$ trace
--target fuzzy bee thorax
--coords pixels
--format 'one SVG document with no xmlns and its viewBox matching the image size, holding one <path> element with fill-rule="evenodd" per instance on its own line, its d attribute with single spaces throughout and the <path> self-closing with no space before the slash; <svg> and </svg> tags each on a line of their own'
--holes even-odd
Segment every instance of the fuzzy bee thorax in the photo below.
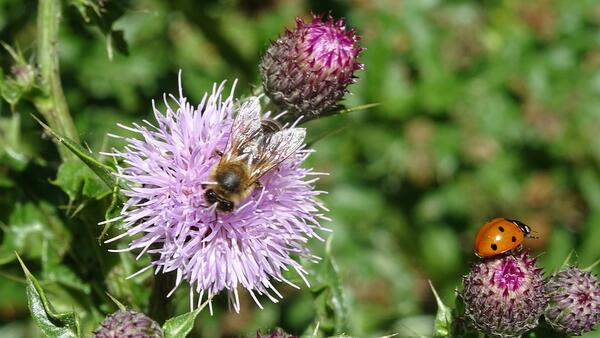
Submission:
<svg viewBox="0 0 600 338">
<path fill-rule="evenodd" d="M 241 162 L 231 162 L 229 163 L 224 163 L 218 166 L 216 166 L 214 176 L 218 186 L 223 192 L 230 193 L 239 193 L 246 189 L 248 185 L 249 176 L 247 172 L 247 165 Z"/>
</svg>

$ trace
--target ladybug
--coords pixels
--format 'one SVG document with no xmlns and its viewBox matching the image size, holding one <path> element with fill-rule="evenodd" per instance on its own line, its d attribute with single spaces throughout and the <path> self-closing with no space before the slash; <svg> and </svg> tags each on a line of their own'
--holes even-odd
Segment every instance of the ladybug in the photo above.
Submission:
<svg viewBox="0 0 600 338">
<path fill-rule="evenodd" d="M 519 247 L 522 243 L 525 237 L 529 237 L 531 233 L 531 228 L 527 225 L 519 221 L 506 218 L 496 218 L 489 221 L 482 226 L 475 237 L 475 254 L 479 257 L 488 257 L 503 253 Z"/>
</svg>

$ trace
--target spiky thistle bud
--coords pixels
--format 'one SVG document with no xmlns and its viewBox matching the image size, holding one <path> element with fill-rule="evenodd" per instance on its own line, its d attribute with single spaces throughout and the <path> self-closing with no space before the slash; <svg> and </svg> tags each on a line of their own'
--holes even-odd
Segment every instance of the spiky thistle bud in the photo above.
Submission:
<svg viewBox="0 0 600 338">
<path fill-rule="evenodd" d="M 546 302 L 542 273 L 542 269 L 537 267 L 535 259 L 529 257 L 528 253 L 522 252 L 513 255 L 509 254 L 489 257 L 474 265 L 468 275 L 464 277 L 463 282 L 464 288 L 461 294 L 465 305 L 465 313 L 478 329 L 492 336 L 501 337 L 519 337 L 527 331 L 537 326 L 539 318 L 543 313 Z"/>
<path fill-rule="evenodd" d="M 591 330 L 600 320 L 600 284 L 595 276 L 588 271 L 584 271 L 575 267 L 568 267 L 550 277 L 545 284 L 545 290 L 549 299 L 549 303 L 545 311 L 545 317 L 547 322 L 557 331 L 570 335 L 578 336 Z"/>
<path fill-rule="evenodd" d="M 18 86 L 24 90 L 29 90 L 34 86 L 36 73 L 34 67 L 26 63 L 22 62 L 11 66 L 11 73 L 14 79 Z"/>
<path fill-rule="evenodd" d="M 344 19 L 336 21 L 329 15 L 324 19 L 320 16 L 313 15 L 312 22 L 308 23 L 297 17 L 296 27 L 293 31 L 286 30 L 285 34 L 273 42 L 263 56 L 260 66 L 261 75 L 265 92 L 270 99 L 283 110 L 287 110 L 293 118 L 304 115 L 304 121 L 328 114 L 347 91 L 347 86 L 355 81 L 354 71 L 364 68 L 362 64 L 358 62 L 357 58 L 362 49 L 357 43 L 359 36 L 355 34 L 354 30 L 346 30 Z"/>
<path fill-rule="evenodd" d="M 161 327 L 151 319 L 142 313 L 130 310 L 120 310 L 112 314 L 109 314 L 94 333 L 94 338 L 163 338 L 164 336 Z"/>
<path fill-rule="evenodd" d="M 296 336 L 288 334 L 283 330 L 280 328 L 278 328 L 268 333 L 264 333 L 264 334 L 259 331 L 257 332 L 256 337 L 257 338 L 296 338 Z"/>
</svg>

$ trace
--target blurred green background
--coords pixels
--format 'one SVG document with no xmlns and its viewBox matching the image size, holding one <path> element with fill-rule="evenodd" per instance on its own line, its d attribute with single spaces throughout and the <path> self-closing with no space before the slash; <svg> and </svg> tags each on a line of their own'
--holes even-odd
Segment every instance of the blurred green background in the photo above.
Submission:
<svg viewBox="0 0 600 338">
<path fill-rule="evenodd" d="M 67 100 L 82 139 L 94 152 L 111 148 L 107 133 L 122 133 L 115 123 L 128 123 L 150 117 L 152 100 L 177 91 L 177 70 L 183 69 L 184 93 L 195 103 L 218 81 L 238 79 L 237 96 L 249 94 L 259 86 L 258 65 L 261 53 L 286 27 L 293 28 L 295 16 L 307 17 L 310 11 L 346 18 L 348 26 L 356 28 L 366 49 L 359 60 L 367 66 L 343 102 L 349 107 L 370 103 L 381 103 L 375 108 L 308 122 L 309 138 L 337 131 L 319 141 L 308 165 L 332 175 L 322 178 L 317 187 L 330 193 L 324 197 L 333 221 L 325 226 L 333 229 L 332 256 L 336 260 L 348 300 L 348 333 L 361 338 L 399 332 L 399 337 L 430 336 L 436 305 L 426 280 L 431 280 L 444 300 L 452 304 L 454 291 L 475 258 L 471 242 L 478 227 L 491 217 L 513 217 L 530 225 L 540 238 L 528 241 L 548 275 L 575 249 L 580 266 L 589 266 L 600 257 L 600 9 L 598 0 L 468 1 L 415 0 L 346 1 L 256 0 L 191 1 L 101 1 L 115 16 L 114 30 L 122 30 L 130 55 L 115 53 L 111 61 L 107 55 L 106 40 L 99 27 L 88 25 L 74 4 L 85 5 L 85 0 L 65 2 L 60 38 L 61 76 Z M 98 210 L 106 210 L 107 199 L 79 192 L 74 202 L 52 183 L 60 160 L 54 147 L 29 115 L 36 110 L 24 101 L 14 111 L 2 101 L 0 115 L 0 328 L 0 337 L 32 337 L 38 335 L 29 317 L 21 271 L 12 252 L 21 252 L 33 273 L 44 279 L 51 299 L 67 309 L 92 307 L 84 296 L 94 292 L 93 258 L 78 253 L 83 240 L 99 236 Z M 285 301 L 260 310 L 245 296 L 240 316 L 219 305 L 214 317 L 204 313 L 198 319 L 194 336 L 242 336 L 277 325 L 300 335 L 315 316 L 311 298 L 306 288 L 301 292 L 285 289 Z M 0 40 L 12 46 L 18 45 L 27 59 L 34 59 L 36 1 L 2 0 L 0 4 Z M 45 268 L 55 260 L 72 269 L 58 277 Z M 2 49 L 0 59 L 5 73 L 9 73 L 13 59 Z M 58 257 L 49 257 L 43 245 L 57 246 Z M 315 251 L 322 254 L 324 243 L 312 242 Z M 100 310 L 90 310 L 92 318 L 102 318 Z M 101 246 L 92 256 L 106 250 Z"/>
</svg>

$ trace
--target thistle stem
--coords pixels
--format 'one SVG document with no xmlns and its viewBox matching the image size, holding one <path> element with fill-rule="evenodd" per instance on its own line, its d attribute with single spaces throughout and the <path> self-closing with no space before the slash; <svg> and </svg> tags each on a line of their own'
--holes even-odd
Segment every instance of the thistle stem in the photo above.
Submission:
<svg viewBox="0 0 600 338">
<path fill-rule="evenodd" d="M 171 291 L 175 284 L 175 279 L 176 275 L 173 271 L 168 273 L 160 273 L 155 275 L 150 298 L 148 315 L 161 325 L 172 315 L 171 302 L 171 298 L 167 298 L 167 294 Z"/>
<path fill-rule="evenodd" d="M 58 45 L 59 25 L 61 17 L 61 4 L 60 0 L 39 0 L 38 6 L 37 29 L 37 61 L 40 74 L 39 81 L 39 86 L 43 94 L 38 96 L 33 101 L 36 107 L 45 119 L 51 128 L 59 134 L 79 143 L 79 137 L 68 108 L 61 84 L 59 70 L 59 60 Z M 63 159 L 72 158 L 75 156 L 63 146 L 58 145 L 60 154 Z"/>
</svg>

